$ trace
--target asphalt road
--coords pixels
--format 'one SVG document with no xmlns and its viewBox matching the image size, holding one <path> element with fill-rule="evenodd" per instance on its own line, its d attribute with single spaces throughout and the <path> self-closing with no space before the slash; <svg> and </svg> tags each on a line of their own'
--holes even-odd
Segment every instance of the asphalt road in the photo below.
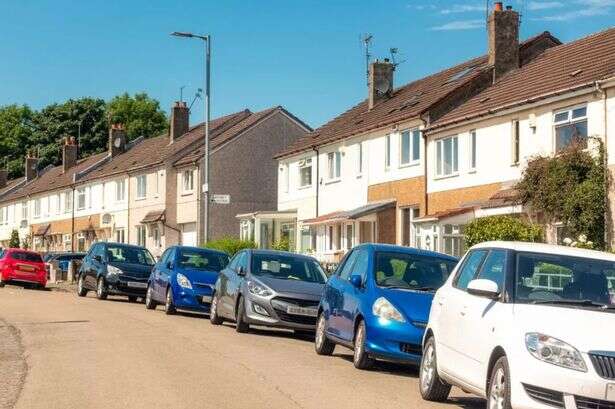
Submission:
<svg viewBox="0 0 615 409">
<path fill-rule="evenodd" d="M 248 334 L 236 334 L 232 325 L 215 327 L 199 315 L 166 316 L 161 306 L 155 311 L 147 311 L 143 304 L 131 304 L 119 298 L 101 302 L 92 297 L 78 298 L 74 293 L 27 290 L 14 287 L 0 288 L 0 387 L 5 399 L 0 398 L 2 408 L 209 408 L 388 408 L 484 408 L 484 402 L 454 390 L 448 404 L 430 404 L 421 400 L 418 390 L 417 370 L 392 364 L 380 364 L 372 371 L 358 371 L 352 366 L 350 350 L 338 347 L 333 357 L 320 357 L 315 354 L 312 339 L 297 337 L 289 332 L 258 329 Z"/>
</svg>

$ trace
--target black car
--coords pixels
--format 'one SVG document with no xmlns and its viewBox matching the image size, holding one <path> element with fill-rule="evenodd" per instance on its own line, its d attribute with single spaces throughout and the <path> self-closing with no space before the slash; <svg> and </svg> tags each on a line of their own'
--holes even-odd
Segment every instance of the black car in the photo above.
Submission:
<svg viewBox="0 0 615 409">
<path fill-rule="evenodd" d="M 109 295 L 127 296 L 131 302 L 136 302 L 138 298 L 145 298 L 148 280 L 155 261 L 149 250 L 139 246 L 116 243 L 99 242 L 94 244 L 84 258 L 78 274 L 78 296 L 85 297 L 89 291 L 96 291 L 97 298 L 104 300 Z"/>
</svg>

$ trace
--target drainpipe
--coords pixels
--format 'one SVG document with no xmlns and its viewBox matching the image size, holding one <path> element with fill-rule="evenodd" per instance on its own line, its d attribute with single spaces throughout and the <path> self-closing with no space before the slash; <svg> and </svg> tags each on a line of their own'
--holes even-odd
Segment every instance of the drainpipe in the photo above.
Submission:
<svg viewBox="0 0 615 409">
<path fill-rule="evenodd" d="M 429 208 L 428 185 L 428 162 L 427 158 L 428 152 L 428 139 L 426 134 L 424 131 L 428 126 L 428 121 L 421 116 L 420 118 L 422 122 L 424 127 L 422 132 L 424 149 L 423 159 L 424 183 L 424 190 L 425 216 L 429 214 Z"/>
<path fill-rule="evenodd" d="M 316 200 L 315 217 L 319 217 L 319 188 L 320 184 L 319 167 L 319 151 L 317 147 L 313 147 L 313 151 L 315 152 L 316 156 Z"/>
<path fill-rule="evenodd" d="M 71 193 L 72 197 L 71 202 L 71 252 L 74 252 L 75 250 L 74 236 L 75 232 L 75 185 L 73 185 L 72 188 Z"/>
<path fill-rule="evenodd" d="M 605 189 L 607 193 L 605 196 L 605 202 L 604 223 L 605 227 L 604 232 L 604 238 L 605 246 L 610 247 L 610 241 L 609 232 L 611 223 L 610 216 L 611 215 L 609 199 L 609 186 L 610 172 L 608 164 L 608 122 L 607 95 L 607 91 L 602 86 L 600 81 L 596 81 L 595 86 L 595 90 L 602 95 L 603 107 L 603 123 L 604 137 L 603 146 L 604 153 L 603 164 L 605 168 Z"/>
<path fill-rule="evenodd" d="M 130 221 L 130 191 L 131 193 L 130 184 L 130 174 L 128 173 L 126 174 L 127 178 L 127 187 L 126 200 L 127 222 L 127 231 L 126 240 L 128 244 L 131 244 L 130 237 L 131 228 Z"/>
</svg>

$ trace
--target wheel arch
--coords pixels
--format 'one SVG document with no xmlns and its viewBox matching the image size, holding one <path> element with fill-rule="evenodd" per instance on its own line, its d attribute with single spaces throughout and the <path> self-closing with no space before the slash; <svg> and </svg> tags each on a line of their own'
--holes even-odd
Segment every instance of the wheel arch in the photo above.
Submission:
<svg viewBox="0 0 615 409">
<path fill-rule="evenodd" d="M 425 332 L 425 333 L 422 340 L 422 347 L 424 348 L 426 343 L 429 338 L 434 337 L 435 340 L 435 338 L 434 333 L 432 329 L 433 328 L 428 328 Z"/>
<path fill-rule="evenodd" d="M 491 378 L 491 373 L 494 367 L 496 362 L 502 357 L 506 357 L 507 355 L 503 347 L 497 345 L 493 350 L 489 359 L 487 370 L 485 378 L 486 379 L 485 384 L 485 394 L 488 394 Z"/>
<path fill-rule="evenodd" d="M 363 321 L 364 323 L 365 321 L 365 320 L 362 314 L 360 312 L 358 313 L 357 313 L 354 319 L 353 327 L 352 340 L 353 341 L 354 341 L 359 323 Z M 367 330 L 367 325 L 366 327 L 366 332 Z"/>
</svg>

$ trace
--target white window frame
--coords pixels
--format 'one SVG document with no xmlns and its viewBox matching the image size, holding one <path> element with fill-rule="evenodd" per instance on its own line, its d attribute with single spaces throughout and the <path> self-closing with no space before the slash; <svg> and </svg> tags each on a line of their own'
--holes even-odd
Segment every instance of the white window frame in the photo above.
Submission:
<svg viewBox="0 0 615 409">
<path fill-rule="evenodd" d="M 138 225 L 137 227 L 136 225 L 137 233 L 137 245 L 144 247 L 146 246 L 147 239 L 147 235 L 146 226 L 144 225 Z"/>
<path fill-rule="evenodd" d="M 311 187 L 313 182 L 313 175 L 312 158 L 306 158 L 298 161 L 299 184 L 299 188 L 302 189 Z M 303 176 L 302 171 L 306 171 L 309 169 L 310 180 L 308 184 L 303 184 Z"/>
<path fill-rule="evenodd" d="M 29 202 L 25 201 L 21 203 L 21 220 L 26 220 L 27 222 L 29 215 L 29 208 L 28 203 Z"/>
<path fill-rule="evenodd" d="M 72 190 L 70 191 L 65 191 L 64 196 L 64 213 L 68 213 L 72 211 L 73 201 L 73 192 Z"/>
<path fill-rule="evenodd" d="M 79 188 L 81 189 L 77 189 L 77 210 L 83 210 L 85 209 L 87 205 L 87 201 L 86 190 L 85 188 Z M 83 206 L 81 203 L 82 199 L 83 201 Z"/>
<path fill-rule="evenodd" d="M 567 108 L 558 110 L 553 112 L 553 148 L 554 152 L 558 152 L 557 145 L 557 131 L 558 127 L 568 126 L 573 124 L 582 122 L 586 122 L 588 127 L 589 123 L 587 114 L 588 106 L 587 104 L 580 104 Z M 572 113 L 580 109 L 585 109 L 585 114 L 586 115 L 574 118 Z M 564 113 L 568 114 L 566 120 L 556 121 L 556 116 Z M 589 132 L 586 137 L 587 139 L 589 136 Z"/>
<path fill-rule="evenodd" d="M 357 177 L 361 177 L 363 173 L 363 142 L 358 142 L 357 145 Z"/>
<path fill-rule="evenodd" d="M 521 155 L 521 143 L 520 138 L 521 128 L 520 119 L 513 119 L 511 123 L 511 163 L 514 167 L 520 163 Z"/>
<path fill-rule="evenodd" d="M 469 171 L 472 172 L 476 171 L 477 157 L 477 134 L 476 129 L 469 130 L 468 139 L 468 155 L 469 161 L 468 165 L 469 167 Z"/>
<path fill-rule="evenodd" d="M 420 163 L 420 131 L 417 127 L 412 129 L 408 129 L 401 131 L 399 141 L 399 168 L 403 167 L 416 165 Z M 404 149 L 403 145 L 405 136 L 408 140 L 407 155 L 407 160 L 404 160 Z M 415 138 L 418 138 L 418 153 L 415 145 Z"/>
<path fill-rule="evenodd" d="M 34 198 L 34 204 L 33 217 L 36 218 L 40 218 L 41 216 L 41 200 L 40 198 L 36 198 L 35 200 Z"/>
<path fill-rule="evenodd" d="M 446 253 L 446 242 L 450 239 L 451 249 L 451 253 L 450 255 L 458 257 L 462 256 L 465 250 L 465 246 L 464 225 L 447 223 L 441 225 L 442 239 L 442 251 Z M 449 226 L 451 231 L 449 232 L 446 231 Z"/>
<path fill-rule="evenodd" d="M 139 200 L 145 199 L 147 196 L 147 175 L 140 175 L 136 177 L 136 199 Z"/>
<path fill-rule="evenodd" d="M 125 186 L 125 179 L 120 179 L 115 181 L 115 201 L 119 203 L 120 202 L 124 202 L 125 200 L 126 187 Z"/>
<path fill-rule="evenodd" d="M 446 137 L 436 140 L 436 153 L 435 151 L 436 158 L 435 162 L 436 170 L 436 178 L 443 178 L 457 176 L 459 173 L 459 162 L 458 135 L 451 135 L 453 136 Z M 444 166 L 444 157 L 445 153 L 444 150 L 445 142 L 451 140 L 451 173 L 445 173 Z"/>
<path fill-rule="evenodd" d="M 183 194 L 192 194 L 194 191 L 194 170 L 192 169 L 187 169 L 189 170 L 184 170 L 182 173 L 182 190 Z"/>
<path fill-rule="evenodd" d="M 115 231 L 115 241 L 118 243 L 126 243 L 125 238 L 125 229 L 123 228 L 117 228 Z"/>
<path fill-rule="evenodd" d="M 385 162 L 384 160 L 386 170 L 390 169 L 391 165 L 391 149 L 392 145 L 391 140 L 391 134 L 387 134 L 386 136 L 385 134 Z"/>
<path fill-rule="evenodd" d="M 327 153 L 327 178 L 329 182 L 336 181 L 341 179 L 341 151 L 335 151 Z"/>
</svg>

